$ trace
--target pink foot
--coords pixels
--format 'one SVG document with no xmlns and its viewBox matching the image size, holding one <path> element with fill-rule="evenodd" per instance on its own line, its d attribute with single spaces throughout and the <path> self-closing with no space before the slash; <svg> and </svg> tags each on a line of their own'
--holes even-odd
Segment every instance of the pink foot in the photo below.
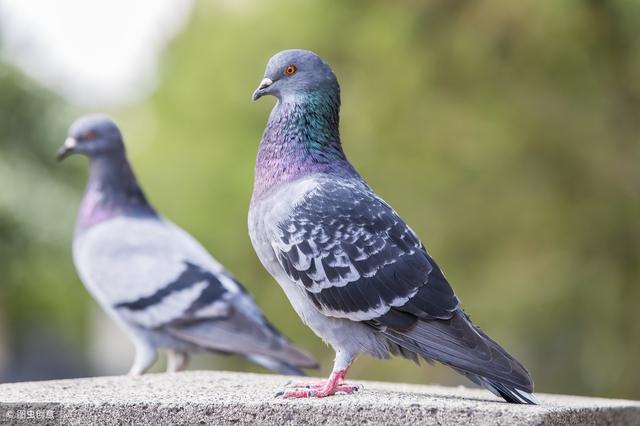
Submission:
<svg viewBox="0 0 640 426">
<path fill-rule="evenodd" d="M 276 396 L 282 396 L 285 398 L 308 398 L 315 397 L 320 398 L 338 394 L 351 394 L 361 389 L 361 386 L 353 384 L 348 384 L 341 381 L 346 374 L 346 371 L 339 371 L 332 374 L 330 378 L 319 382 L 309 383 L 289 383 L 284 387 L 291 389 L 279 392 Z"/>
<path fill-rule="evenodd" d="M 285 398 L 309 398 L 313 397 L 320 398 L 341 394 L 351 394 L 359 390 L 358 385 L 339 385 L 332 389 L 320 388 L 300 388 L 280 393 Z"/>
</svg>

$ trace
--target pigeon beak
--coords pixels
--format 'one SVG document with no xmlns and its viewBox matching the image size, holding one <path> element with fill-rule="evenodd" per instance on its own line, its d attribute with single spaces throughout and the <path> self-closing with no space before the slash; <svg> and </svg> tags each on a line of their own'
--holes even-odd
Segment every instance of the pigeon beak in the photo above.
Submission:
<svg viewBox="0 0 640 426">
<path fill-rule="evenodd" d="M 267 93 L 267 89 L 273 84 L 272 80 L 268 78 L 264 78 L 260 83 L 258 87 L 254 92 L 252 96 L 252 100 L 255 101 L 266 94 Z"/>
<path fill-rule="evenodd" d="M 72 138 L 73 137 L 68 137 L 65 141 L 63 145 L 58 151 L 56 156 L 58 161 L 62 161 L 63 160 L 70 155 L 73 154 L 77 143 L 76 139 Z"/>
</svg>

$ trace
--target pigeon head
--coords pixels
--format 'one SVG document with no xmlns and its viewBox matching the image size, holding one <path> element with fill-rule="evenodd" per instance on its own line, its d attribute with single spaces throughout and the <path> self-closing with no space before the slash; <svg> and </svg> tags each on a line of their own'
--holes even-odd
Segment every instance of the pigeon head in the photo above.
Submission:
<svg viewBox="0 0 640 426">
<path fill-rule="evenodd" d="M 259 196 L 274 185 L 292 181 L 305 175 L 324 173 L 348 177 L 358 177 L 357 172 L 347 160 L 341 145 L 339 132 L 340 88 L 336 77 L 328 64 L 313 52 L 302 50 L 285 50 L 273 56 L 268 62 L 263 79 L 253 95 L 254 101 L 265 95 L 275 96 L 278 100 L 273 108 L 259 145 L 256 163 L 254 197 Z"/>
<path fill-rule="evenodd" d="M 252 97 L 254 101 L 265 95 L 272 95 L 280 100 L 288 98 L 299 98 L 305 95 L 317 93 L 323 93 L 335 97 L 339 94 L 339 85 L 336 77 L 331 68 L 324 60 L 314 53 L 306 50 L 286 50 L 278 53 L 269 60 L 265 72 L 264 77 L 259 86 L 254 92 Z"/>
<path fill-rule="evenodd" d="M 124 153 L 124 146 L 121 133 L 114 121 L 108 117 L 103 115 L 87 115 L 76 120 L 70 127 L 67 138 L 57 154 L 58 160 L 62 160 L 67 157 L 75 153 L 84 155 L 90 158 L 113 155 L 120 155 Z"/>
</svg>

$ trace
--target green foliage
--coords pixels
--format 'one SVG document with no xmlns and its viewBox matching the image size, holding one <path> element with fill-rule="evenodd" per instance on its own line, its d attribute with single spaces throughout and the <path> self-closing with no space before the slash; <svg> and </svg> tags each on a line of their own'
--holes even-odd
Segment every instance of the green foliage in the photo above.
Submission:
<svg viewBox="0 0 640 426">
<path fill-rule="evenodd" d="M 171 44 L 165 56 L 159 88 L 149 100 L 117 112 L 133 163 L 151 201 L 169 218 L 192 233 L 243 281 L 275 324 L 298 343 L 321 356 L 327 373 L 333 354 L 298 319 L 279 288 L 258 262 L 247 237 L 246 214 L 251 192 L 256 148 L 273 100 L 249 101 L 270 56 L 283 48 L 304 48 L 316 51 L 331 63 L 342 85 L 342 134 L 345 152 L 371 185 L 415 228 L 446 273 L 473 319 L 529 367 L 540 391 L 637 398 L 640 393 L 640 375 L 635 373 L 640 344 L 640 322 L 635 316 L 640 297 L 640 76 L 640 4 L 632 1 L 525 0 L 516 2 L 450 0 L 390 2 L 384 1 L 308 1 L 280 0 L 272 2 L 198 2 L 190 26 Z M 403 360 L 385 362 L 362 358 L 353 367 L 353 377 L 418 382 L 464 383 L 445 368 L 418 368 Z M 59 267 L 49 274 L 50 286 L 80 292 L 79 282 L 69 279 L 69 268 Z M 31 268 L 54 263 L 62 255 L 40 240 L 28 248 L 39 251 Z M 49 169 L 35 158 L 31 186 L 47 181 L 65 181 L 63 173 L 42 176 Z M 215 364 L 227 368 L 248 368 L 245 362 L 230 358 Z M 7 220 L 0 214 L 0 232 L 13 228 L 14 215 Z M 73 214 L 65 211 L 61 227 L 70 233 Z M 73 209 L 77 206 L 81 177 L 74 179 Z M 13 274 L 15 284 L 27 278 Z M 22 233 L 34 228 L 24 222 Z M 12 198 L 11 205 L 23 203 L 22 199 Z M 200 366 L 212 366 L 205 357 Z M 31 261 L 13 257 L 18 264 Z"/>
<path fill-rule="evenodd" d="M 75 210 L 79 201 L 80 177 L 55 167 L 55 151 L 64 139 L 65 129 L 71 115 L 64 103 L 4 63 L 0 62 L 0 321 L 10 329 L 8 346 L 12 349 L 21 345 L 22 338 L 34 327 L 48 327 L 58 329 L 72 341 L 82 342 L 81 325 L 86 298 L 78 289 L 70 257 L 70 242 Z M 72 189 L 68 184 L 72 179 L 78 182 Z"/>
</svg>

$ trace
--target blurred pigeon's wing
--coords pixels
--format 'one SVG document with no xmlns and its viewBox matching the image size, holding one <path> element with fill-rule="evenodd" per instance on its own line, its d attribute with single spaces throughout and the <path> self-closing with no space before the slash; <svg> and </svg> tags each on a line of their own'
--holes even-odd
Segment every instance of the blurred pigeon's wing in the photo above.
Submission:
<svg viewBox="0 0 640 426">
<path fill-rule="evenodd" d="M 74 245 L 74 258 L 83 280 L 91 292 L 102 304 L 116 309 L 121 316 L 128 321 L 146 328 L 155 328 L 171 323 L 223 317 L 229 315 L 230 306 L 228 300 L 231 294 L 239 292 L 239 287 L 215 260 L 192 238 L 178 227 L 162 219 L 144 219 L 128 217 L 120 217 L 100 223 L 79 235 Z"/>
<path fill-rule="evenodd" d="M 392 208 L 374 194 L 364 183 L 339 181 L 324 181 L 304 196 L 287 215 L 270 229 L 272 247 L 280 264 L 288 276 L 302 287 L 318 309 L 327 316 L 362 321 L 368 321 L 383 316 L 393 308 L 408 312 L 422 319 L 449 319 L 460 304 L 449 284 L 414 232 L 405 224 Z"/>
</svg>

